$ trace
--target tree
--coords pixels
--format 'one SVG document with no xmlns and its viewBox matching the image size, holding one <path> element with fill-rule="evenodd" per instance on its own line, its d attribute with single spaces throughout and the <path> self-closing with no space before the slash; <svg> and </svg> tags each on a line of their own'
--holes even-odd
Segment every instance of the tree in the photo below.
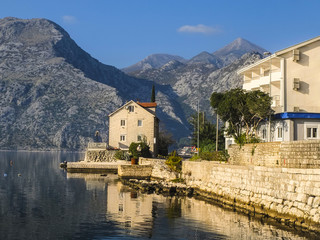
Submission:
<svg viewBox="0 0 320 240">
<path fill-rule="evenodd" d="M 159 155 L 166 156 L 168 155 L 168 150 L 169 146 L 175 143 L 175 141 L 172 136 L 172 134 L 167 132 L 163 130 L 159 132 L 158 143 L 158 151 Z"/>
<path fill-rule="evenodd" d="M 151 98 L 151 102 L 155 102 L 155 87 L 153 84 L 152 89 Z"/>
<path fill-rule="evenodd" d="M 209 122 L 206 118 L 204 112 L 199 113 L 199 145 L 200 149 L 204 149 L 208 151 L 215 151 L 216 139 L 216 125 Z M 191 142 L 192 145 L 197 145 L 198 131 L 198 114 L 196 113 L 190 116 L 189 123 L 193 126 L 193 130 Z M 220 150 L 224 149 L 224 140 L 223 131 L 219 131 L 219 148 Z"/>
<path fill-rule="evenodd" d="M 269 117 L 273 112 L 271 105 L 271 98 L 268 94 L 263 92 L 259 90 L 246 92 L 245 90 L 237 88 L 238 89 L 232 89 L 223 93 L 213 93 L 211 96 L 211 105 L 214 110 L 224 122 L 226 122 L 228 126 L 226 130 L 228 135 L 233 136 L 237 142 L 241 142 L 245 136 L 245 142 L 250 142 L 256 138 L 256 130 L 260 122 L 264 120 Z"/>
</svg>

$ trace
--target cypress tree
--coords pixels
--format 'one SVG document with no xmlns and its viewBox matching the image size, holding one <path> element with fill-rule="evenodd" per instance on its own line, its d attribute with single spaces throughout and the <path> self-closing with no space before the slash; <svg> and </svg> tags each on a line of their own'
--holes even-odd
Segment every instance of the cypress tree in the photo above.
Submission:
<svg viewBox="0 0 320 240">
<path fill-rule="evenodd" d="M 151 102 L 155 102 L 155 87 L 153 84 L 152 89 L 151 98 Z"/>
</svg>

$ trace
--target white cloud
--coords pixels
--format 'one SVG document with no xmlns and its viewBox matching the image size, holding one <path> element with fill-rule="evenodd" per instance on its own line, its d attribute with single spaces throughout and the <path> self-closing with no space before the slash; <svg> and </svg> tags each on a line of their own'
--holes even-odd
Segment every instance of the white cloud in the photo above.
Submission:
<svg viewBox="0 0 320 240">
<path fill-rule="evenodd" d="M 220 32 L 220 29 L 216 27 L 212 27 L 201 24 L 199 24 L 194 26 L 190 25 L 185 25 L 179 28 L 178 31 L 178 32 L 191 33 L 211 34 L 212 34 Z"/>
<path fill-rule="evenodd" d="M 76 19 L 74 16 L 66 15 L 62 17 L 63 22 L 67 24 L 72 24 L 76 23 L 77 20 Z"/>
</svg>

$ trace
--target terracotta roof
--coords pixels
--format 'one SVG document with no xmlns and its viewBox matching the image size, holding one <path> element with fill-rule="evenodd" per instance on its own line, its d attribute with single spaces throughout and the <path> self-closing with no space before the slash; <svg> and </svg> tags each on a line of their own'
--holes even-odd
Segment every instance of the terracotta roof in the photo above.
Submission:
<svg viewBox="0 0 320 240">
<path fill-rule="evenodd" d="M 145 108 L 150 108 L 158 106 L 157 105 L 157 103 L 155 102 L 138 102 L 136 103 Z"/>
</svg>

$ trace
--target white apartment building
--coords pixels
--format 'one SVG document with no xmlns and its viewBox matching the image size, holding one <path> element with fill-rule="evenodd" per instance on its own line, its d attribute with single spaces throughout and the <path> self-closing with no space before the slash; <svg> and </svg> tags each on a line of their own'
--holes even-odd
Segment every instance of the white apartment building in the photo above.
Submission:
<svg viewBox="0 0 320 240">
<path fill-rule="evenodd" d="M 259 137 L 265 141 L 290 141 L 310 139 L 320 139 L 320 36 L 276 52 L 265 58 L 238 71 L 243 78 L 243 89 L 248 90 L 260 90 L 269 93 L 272 98 L 272 107 L 275 113 L 270 122 L 266 121 L 260 125 L 258 131 Z"/>
</svg>

